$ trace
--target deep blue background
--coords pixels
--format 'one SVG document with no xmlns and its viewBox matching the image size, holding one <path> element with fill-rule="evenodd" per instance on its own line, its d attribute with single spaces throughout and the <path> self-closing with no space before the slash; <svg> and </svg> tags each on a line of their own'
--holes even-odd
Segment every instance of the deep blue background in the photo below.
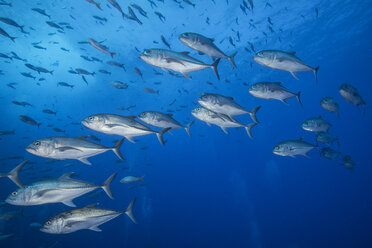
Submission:
<svg viewBox="0 0 372 248">
<path fill-rule="evenodd" d="M 28 225 L 33 222 L 42 223 L 51 216 L 72 208 L 59 204 L 28 207 L 6 206 L 1 208 L 0 212 L 24 209 L 24 214 L 5 222 L 0 220 L 0 233 L 14 233 L 15 237 L 0 242 L 2 247 L 47 247 L 58 241 L 57 247 L 342 247 L 372 247 L 372 198 L 370 147 L 372 119 L 369 107 L 372 98 L 371 81 L 372 1 L 278 1 L 270 0 L 271 7 L 254 0 L 255 9 L 246 16 L 239 8 L 241 1 L 214 0 L 196 1 L 196 8 L 183 3 L 181 10 L 175 2 L 168 0 L 164 3 L 154 0 L 158 7 L 154 10 L 146 0 L 135 1 L 148 12 L 149 20 L 137 14 L 143 22 L 142 26 L 130 20 L 123 20 L 118 11 L 102 2 L 103 12 L 85 1 L 15 1 L 12 8 L 0 5 L 0 16 L 9 17 L 24 26 L 29 35 L 22 34 L 17 28 L 0 23 L 0 27 L 17 38 L 15 44 L 1 35 L 0 52 L 7 54 L 14 51 L 29 62 L 55 71 L 53 75 L 38 75 L 25 67 L 23 62 L 1 59 L 0 108 L 0 130 L 16 130 L 16 135 L 0 136 L 0 158 L 19 155 L 37 163 L 20 173 L 21 180 L 26 184 L 40 179 L 57 177 L 66 172 L 75 171 L 84 180 L 100 184 L 113 172 L 120 172 L 112 186 L 115 201 L 103 194 L 93 200 L 84 196 L 74 200 L 80 208 L 96 201 L 104 208 L 124 210 L 134 196 L 138 198 L 133 211 L 139 222 L 136 226 L 124 215 L 101 226 L 103 231 L 99 233 L 87 230 L 65 235 L 46 234 Z M 210 92 L 233 96 L 238 103 L 250 110 L 258 105 L 263 105 L 257 116 L 260 124 L 252 129 L 254 139 L 250 141 L 243 128 L 229 130 L 230 134 L 226 135 L 216 126 L 209 127 L 197 119 L 191 128 L 192 140 L 183 129 L 165 135 L 167 146 L 161 147 L 154 134 L 137 138 L 137 144 L 125 142 L 121 150 L 126 159 L 125 163 L 117 163 L 117 157 L 110 152 L 91 158 L 93 165 L 87 166 L 77 161 L 62 161 L 46 165 L 46 159 L 27 154 L 24 148 L 36 138 L 60 135 L 53 131 L 53 127 L 65 129 L 68 136 L 93 134 L 102 139 L 102 144 L 111 146 L 118 137 L 100 134 L 69 123 L 79 122 L 88 115 L 101 112 L 134 115 L 146 110 L 179 110 L 173 116 L 184 124 L 194 119 L 190 113 L 201 92 Z M 233 69 L 227 60 L 222 60 L 219 66 L 221 81 L 217 81 L 211 70 L 191 73 L 192 80 L 173 77 L 164 72 L 162 76 L 154 75 L 153 68 L 138 58 L 138 50 L 154 47 L 166 48 L 159 38 L 163 34 L 175 51 L 191 51 L 176 39 L 184 31 L 197 32 L 216 39 L 216 44 L 228 54 L 238 50 L 236 58 L 237 69 Z M 301 123 L 307 118 L 319 115 L 333 123 L 330 133 L 339 137 L 341 144 L 340 151 L 351 156 L 356 163 L 353 173 L 340 165 L 340 161 L 330 161 L 319 156 L 319 150 L 312 151 L 309 158 L 302 157 L 292 158 L 277 156 L 271 153 L 274 146 L 283 140 L 301 138 L 315 144 L 315 135 L 301 130 Z M 287 72 L 270 70 L 255 63 L 244 47 L 250 48 L 248 42 L 252 43 L 256 50 L 273 49 L 296 51 L 298 56 L 311 66 L 320 66 L 317 84 L 311 72 L 297 73 L 300 80 L 296 80 Z M 289 100 L 289 107 L 278 101 L 269 101 L 255 98 L 248 93 L 248 85 L 262 81 L 280 81 L 293 92 L 302 91 L 303 108 L 295 99 Z M 118 55 L 113 60 L 126 64 L 127 72 L 98 62 L 86 62 L 79 55 L 93 56 L 108 62 L 111 58 L 88 45 L 79 45 L 77 41 L 85 41 L 90 37 L 101 41 Z M 340 96 L 337 89 L 343 82 L 356 86 L 367 104 L 365 114 Z M 30 10 L 35 7 L 45 9 L 55 22 L 69 22 L 75 30 L 66 30 L 65 34 L 47 35 L 56 31 L 45 23 L 48 18 Z M 321 108 L 320 98 L 331 95 L 340 103 L 340 117 Z M 118 181 L 126 175 L 144 176 L 145 186 L 132 189 Z M 88 87 L 79 76 L 68 73 L 69 67 L 86 69 L 98 73 L 95 77 L 87 76 Z M 4 200 L 16 187 L 10 180 L 1 179 L 0 199 Z M 39 129 L 19 121 L 18 115 L 27 115 L 42 123 Z M 8 172 L 23 160 L 2 160 L 0 172 Z M 117 90 L 108 84 L 116 79 L 130 84 L 127 90 Z M 31 72 L 34 76 L 47 78 L 38 85 L 34 80 L 21 76 L 19 72 Z M 11 104 L 13 100 L 31 102 L 34 106 L 25 108 Z M 91 15 L 106 17 L 109 21 L 101 26 Z M 75 85 L 74 89 L 57 87 L 60 80 Z M 167 19 L 163 25 L 152 11 L 160 11 Z M 57 116 L 50 116 L 41 112 L 46 108 L 57 110 Z M 47 51 L 35 49 L 30 43 L 40 41 Z M 144 87 L 160 90 L 160 95 L 152 95 L 144 91 Z M 211 64 L 211 59 L 193 52 L 193 56 Z M 268 27 L 267 16 L 272 19 L 275 33 L 271 33 Z M 133 71 L 134 66 L 144 73 L 143 80 Z M 137 105 L 129 111 L 116 110 L 117 106 L 127 107 Z M 127 13 L 128 2 L 119 0 L 122 9 Z M 244 123 L 250 123 L 249 115 L 237 117 Z M 16 91 L 5 85 L 16 81 Z M 111 71 L 112 75 L 100 74 L 99 69 Z M 230 35 L 235 42 L 235 48 L 227 41 Z M 71 162 L 75 165 L 66 169 L 63 165 Z M 62 51 L 60 47 L 70 49 L 69 53 Z M 320 9 L 318 19 L 314 8 Z M 257 29 L 250 27 L 249 22 L 253 22 Z M 233 30 L 240 32 L 241 41 Z M 168 106 L 174 99 L 178 99 L 174 105 Z M 52 66 L 57 60 L 60 66 Z M 205 22 L 209 16 L 210 26 Z"/>
</svg>

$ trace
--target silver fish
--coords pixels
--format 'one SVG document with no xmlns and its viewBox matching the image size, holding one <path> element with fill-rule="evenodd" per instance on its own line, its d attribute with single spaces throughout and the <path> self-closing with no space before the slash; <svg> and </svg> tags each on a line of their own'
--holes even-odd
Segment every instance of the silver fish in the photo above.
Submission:
<svg viewBox="0 0 372 248">
<path fill-rule="evenodd" d="M 297 155 L 302 155 L 308 157 L 308 155 L 306 154 L 318 146 L 314 145 L 313 145 L 302 140 L 302 138 L 300 138 L 296 140 L 289 140 L 282 142 L 275 146 L 273 153 L 280 156 L 287 156 L 294 157 Z"/>
<path fill-rule="evenodd" d="M 132 209 L 136 199 L 133 199 L 128 208 L 124 211 L 119 211 L 104 209 L 96 208 L 95 205 L 97 204 L 90 205 L 83 208 L 70 210 L 70 211 L 63 212 L 50 218 L 49 220 L 45 222 L 40 230 L 43 232 L 55 234 L 62 234 L 71 233 L 79 230 L 86 229 L 99 232 L 102 231 L 98 226 L 111 220 L 115 218 L 124 213 L 135 223 L 137 222 L 132 212 Z"/>
<path fill-rule="evenodd" d="M 342 84 L 339 89 L 339 93 L 340 93 L 342 97 L 344 97 L 347 101 L 352 103 L 358 107 L 360 105 L 366 105 L 366 103 L 361 96 L 358 91 L 355 87 L 349 84 Z"/>
<path fill-rule="evenodd" d="M 95 40 L 91 38 L 88 39 L 88 40 L 90 44 L 98 50 L 104 53 L 108 54 L 113 58 L 116 53 L 112 52 L 109 51 L 107 47 L 101 44 Z"/>
<path fill-rule="evenodd" d="M 114 147 L 108 147 L 88 141 L 83 138 L 65 137 L 47 137 L 35 141 L 26 148 L 26 151 L 37 156 L 55 159 L 59 160 L 72 159 L 76 159 L 80 161 L 85 164 L 90 165 L 91 163 L 87 160 L 88 158 L 105 152 L 111 150 L 122 160 L 124 160 L 120 152 L 120 147 L 125 139 L 121 139 Z"/>
<path fill-rule="evenodd" d="M 287 99 L 295 96 L 302 107 L 302 101 L 301 103 L 300 97 L 301 91 L 296 94 L 291 92 L 283 86 L 282 86 L 281 82 L 258 82 L 260 83 L 253 84 L 249 89 L 249 93 L 254 96 L 259 98 L 266 99 L 273 99 L 281 101 L 286 104 L 288 104 L 286 101 Z"/>
<path fill-rule="evenodd" d="M 294 78 L 299 79 L 296 75 L 297 72 L 312 71 L 314 72 L 315 78 L 317 81 L 317 73 L 319 66 L 315 68 L 307 65 L 303 62 L 296 56 L 295 57 L 295 52 L 288 52 L 277 50 L 264 50 L 255 54 L 253 58 L 256 62 L 264 66 L 271 67 L 269 68 L 282 70 L 290 72 Z"/>
<path fill-rule="evenodd" d="M 139 181 L 144 182 L 143 180 L 144 176 L 139 177 L 131 176 L 127 176 L 123 178 L 120 181 L 120 183 L 127 184 L 137 182 Z"/>
<path fill-rule="evenodd" d="M 95 185 L 91 183 L 73 179 L 69 177 L 74 173 L 67 173 L 58 178 L 41 181 L 30 184 L 13 192 L 7 197 L 6 202 L 9 204 L 23 206 L 29 206 L 46 204 L 51 203 L 58 203 L 60 202 L 71 207 L 77 207 L 73 202 L 74 199 L 101 187 L 112 200 L 114 198 L 110 189 L 110 184 L 117 174 L 116 172 L 106 180 L 103 185 Z"/>
<path fill-rule="evenodd" d="M 192 79 L 189 75 L 190 72 L 197 71 L 207 68 L 211 68 L 215 73 L 219 80 L 219 75 L 217 70 L 217 66 L 220 60 L 221 59 L 217 59 L 213 64 L 209 65 L 202 62 L 188 55 L 190 52 L 177 52 L 169 50 L 163 49 L 148 49 L 141 53 L 140 58 L 147 63 L 161 68 L 165 70 L 169 69 L 181 73 L 185 78 Z"/>
<path fill-rule="evenodd" d="M 316 137 L 317 141 L 328 145 L 332 145 L 335 142 L 339 143 L 338 144 L 339 147 L 340 145 L 339 138 L 335 137 L 327 132 L 319 132 Z"/>
<path fill-rule="evenodd" d="M 323 108 L 328 111 L 336 113 L 339 117 L 339 112 L 338 110 L 339 106 L 338 104 L 333 97 L 325 97 L 321 99 L 320 103 Z"/>
<path fill-rule="evenodd" d="M 228 59 L 233 66 L 235 68 L 236 68 L 235 61 L 234 63 L 234 58 L 237 53 L 238 52 L 235 52 L 231 55 L 229 56 L 222 52 L 214 43 L 214 39 L 212 38 L 208 38 L 198 33 L 186 32 L 187 33 L 183 33 L 179 36 L 179 40 L 187 46 L 201 53 L 206 54 L 212 58 L 212 59 L 219 58 L 224 58 Z"/>
<path fill-rule="evenodd" d="M 246 131 L 250 138 L 252 138 L 251 129 L 254 126 L 258 124 L 256 122 L 245 125 L 234 119 L 232 119 L 225 115 L 216 113 L 203 107 L 198 107 L 194 109 L 193 109 L 191 113 L 195 117 L 200 120 L 207 123 L 207 125 L 213 124 L 220 127 L 224 133 L 228 134 L 228 132 L 226 128 L 229 128 L 244 127 Z"/>
<path fill-rule="evenodd" d="M 112 114 L 96 114 L 88 117 L 82 120 L 82 124 L 88 128 L 96 131 L 108 134 L 120 135 L 126 138 L 134 144 L 132 137 L 141 136 L 153 133 L 157 135 L 159 142 L 164 146 L 163 134 L 171 128 L 166 128 L 159 131 L 155 131 L 135 120 L 136 116 L 123 116 Z"/>
<path fill-rule="evenodd" d="M 172 117 L 174 115 L 170 114 L 166 114 L 156 111 L 145 111 L 138 115 L 138 118 L 143 122 L 149 125 L 150 125 L 161 128 L 181 129 L 182 128 L 186 130 L 187 134 L 191 137 L 190 130 L 190 128 L 193 123 L 193 121 L 192 121 L 185 126 L 182 125 Z"/>
<path fill-rule="evenodd" d="M 259 110 L 261 106 L 259 106 L 255 108 L 251 111 L 249 111 L 245 109 L 241 106 L 235 102 L 233 97 L 224 96 L 219 94 L 211 94 L 207 93 L 202 96 L 198 99 L 198 103 L 204 107 L 216 113 L 225 115 L 229 117 L 232 120 L 234 116 L 245 114 L 249 114 L 254 122 L 258 123 L 256 116 L 257 111 Z"/>
<path fill-rule="evenodd" d="M 321 150 L 321 155 L 330 160 L 337 160 L 338 158 L 341 154 L 341 152 L 338 152 L 329 147 L 326 147 Z"/>
<path fill-rule="evenodd" d="M 301 127 L 305 130 L 307 131 L 314 132 L 328 132 L 329 128 L 333 127 L 332 126 L 329 122 L 323 119 L 322 116 L 318 116 L 320 117 L 311 118 L 307 119 L 303 122 Z"/>
</svg>

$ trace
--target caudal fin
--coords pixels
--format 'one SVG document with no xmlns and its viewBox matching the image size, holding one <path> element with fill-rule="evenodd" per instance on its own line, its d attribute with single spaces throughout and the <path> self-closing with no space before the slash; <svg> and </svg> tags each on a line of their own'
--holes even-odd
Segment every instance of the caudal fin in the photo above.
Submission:
<svg viewBox="0 0 372 248">
<path fill-rule="evenodd" d="M 157 137 L 162 146 L 166 145 L 165 144 L 163 138 L 163 134 L 171 129 L 172 128 L 165 128 L 163 129 L 158 132 L 156 132 Z"/>
<path fill-rule="evenodd" d="M 16 41 L 14 40 L 18 37 L 13 37 L 9 36 L 10 39 L 14 42 Z"/>
<path fill-rule="evenodd" d="M 142 176 L 138 179 L 142 182 L 145 182 L 143 180 L 144 176 Z"/>
<path fill-rule="evenodd" d="M 299 91 L 296 96 L 296 97 L 298 101 L 302 108 L 302 106 L 303 106 L 300 98 L 301 92 L 302 91 Z"/>
<path fill-rule="evenodd" d="M 216 75 L 216 76 L 218 79 L 219 81 L 220 79 L 218 72 L 217 67 L 221 59 L 222 58 L 218 58 L 211 66 L 211 67 Z"/>
<path fill-rule="evenodd" d="M 96 3 L 97 8 L 101 10 L 102 10 L 101 5 L 100 7 L 101 3 Z"/>
<path fill-rule="evenodd" d="M 195 122 L 193 121 L 192 121 L 188 123 L 185 128 L 186 131 L 189 136 L 190 138 L 191 136 L 190 129 L 191 125 Z"/>
<path fill-rule="evenodd" d="M 124 212 L 136 225 L 137 223 L 137 222 L 132 212 L 132 209 L 136 200 L 136 198 L 134 198 L 131 203 L 130 203 L 128 207 Z"/>
<path fill-rule="evenodd" d="M 122 138 L 121 140 L 116 143 L 114 147 L 111 148 L 111 149 L 121 160 L 125 160 L 124 159 L 120 151 L 120 148 L 125 139 L 126 138 Z"/>
<path fill-rule="evenodd" d="M 111 199 L 114 199 L 114 197 L 111 191 L 110 186 L 111 183 L 115 177 L 116 177 L 117 173 L 115 173 L 111 175 L 104 183 L 101 187 L 105 192 Z"/>
<path fill-rule="evenodd" d="M 235 68 L 237 68 L 235 62 L 234 63 L 234 58 L 237 53 L 238 52 L 234 52 L 234 53 L 227 57 L 227 58 L 233 66 Z"/>
<path fill-rule="evenodd" d="M 19 171 L 29 162 L 26 160 L 20 164 L 15 168 L 7 174 L 0 174 L 0 177 L 7 177 L 11 180 L 18 186 L 21 188 L 23 188 L 24 187 L 20 180 L 18 176 Z"/>
<path fill-rule="evenodd" d="M 110 56 L 113 58 L 116 53 L 112 52 L 111 51 Z"/>
<path fill-rule="evenodd" d="M 258 124 L 257 122 L 253 122 L 255 123 L 251 123 L 245 126 L 246 131 L 250 138 L 252 139 L 253 137 L 252 138 L 251 128 Z"/>
<path fill-rule="evenodd" d="M 319 68 L 319 66 L 318 66 L 314 69 L 313 70 L 315 77 L 317 83 L 318 81 L 317 75 Z"/>
<path fill-rule="evenodd" d="M 258 123 L 258 121 L 256 117 L 256 115 L 257 111 L 262 107 L 260 106 L 259 106 L 255 108 L 249 112 L 249 114 L 254 122 L 257 123 Z"/>
</svg>

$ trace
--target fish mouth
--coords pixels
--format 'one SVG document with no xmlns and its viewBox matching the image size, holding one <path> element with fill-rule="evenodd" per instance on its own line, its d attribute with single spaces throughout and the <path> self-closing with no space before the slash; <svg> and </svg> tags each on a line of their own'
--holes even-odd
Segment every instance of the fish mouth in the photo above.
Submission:
<svg viewBox="0 0 372 248">
<path fill-rule="evenodd" d="M 25 150 L 30 153 L 35 153 L 36 151 L 36 149 L 30 146 L 28 146 L 28 148 L 27 146 Z"/>
<path fill-rule="evenodd" d="M 89 122 L 88 121 L 84 119 L 84 120 L 81 121 L 82 125 L 86 126 L 86 128 L 89 124 Z"/>
</svg>

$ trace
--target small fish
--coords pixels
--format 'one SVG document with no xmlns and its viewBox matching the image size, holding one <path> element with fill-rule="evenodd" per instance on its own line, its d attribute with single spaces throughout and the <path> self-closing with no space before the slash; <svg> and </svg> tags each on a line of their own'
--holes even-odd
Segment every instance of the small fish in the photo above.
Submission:
<svg viewBox="0 0 372 248">
<path fill-rule="evenodd" d="M 34 8 L 30 9 L 32 10 L 39 13 L 40 14 L 46 16 L 50 19 L 50 15 L 46 14 L 45 10 L 38 8 Z"/>
<path fill-rule="evenodd" d="M 43 109 L 42 112 L 48 114 L 56 115 L 57 113 L 56 112 L 49 109 Z"/>
<path fill-rule="evenodd" d="M 144 91 L 148 92 L 146 93 L 154 94 L 158 94 L 159 96 L 159 90 L 156 90 L 156 91 L 150 88 L 144 88 Z"/>
<path fill-rule="evenodd" d="M 94 76 L 95 74 L 95 72 L 92 73 L 87 71 L 87 70 L 79 68 L 76 68 L 75 70 L 78 74 L 89 75 Z"/>
<path fill-rule="evenodd" d="M 329 128 L 333 127 L 332 126 L 329 122 L 323 119 L 322 116 L 318 116 L 320 117 L 311 118 L 307 119 L 303 122 L 301 126 L 304 130 L 312 132 L 328 132 Z"/>
<path fill-rule="evenodd" d="M 135 73 L 138 73 L 136 74 L 140 75 L 141 78 L 143 78 L 143 75 L 141 71 L 136 67 L 133 68 L 133 69 Z"/>
<path fill-rule="evenodd" d="M 86 79 L 84 75 L 82 75 L 82 78 L 84 82 L 88 85 L 88 81 Z"/>
<path fill-rule="evenodd" d="M 338 152 L 329 147 L 326 147 L 321 150 L 321 155 L 330 160 L 337 160 L 338 158 L 341 154 L 341 152 Z"/>
<path fill-rule="evenodd" d="M 123 82 L 117 81 L 112 81 L 114 82 L 110 82 L 110 85 L 116 88 L 117 89 L 126 89 L 128 88 L 128 84 L 127 84 Z"/>
<path fill-rule="evenodd" d="M 0 214 L 0 220 L 8 220 L 18 216 L 23 216 L 23 210 L 19 211 L 13 211 L 5 212 Z"/>
<path fill-rule="evenodd" d="M 356 165 L 354 161 L 352 159 L 350 155 L 345 155 L 343 158 L 342 162 L 345 167 L 350 170 L 353 171 L 354 166 Z"/>
<path fill-rule="evenodd" d="M 170 49 L 171 49 L 171 46 L 170 45 L 166 40 L 163 35 L 161 35 L 161 39 L 164 44 Z"/>
<path fill-rule="evenodd" d="M 113 58 L 116 53 L 112 52 L 109 51 L 107 47 L 101 44 L 95 40 L 91 38 L 88 39 L 88 40 L 90 44 L 98 50 L 104 53 L 108 54 Z"/>
<path fill-rule="evenodd" d="M 144 176 L 139 177 L 131 176 L 127 176 L 123 178 L 120 181 L 120 183 L 127 184 L 137 182 L 139 181 L 144 182 L 143 180 Z"/>
<path fill-rule="evenodd" d="M 69 84 L 65 82 L 58 82 L 57 86 L 61 86 L 73 88 L 75 86 L 70 84 Z"/>
<path fill-rule="evenodd" d="M 55 23 L 50 21 L 46 21 L 47 24 L 51 27 L 55 28 L 59 30 L 64 30 L 64 28 Z"/>
<path fill-rule="evenodd" d="M 107 22 L 107 19 L 103 17 L 95 16 L 94 14 L 93 18 L 98 19 L 96 20 Z"/>
<path fill-rule="evenodd" d="M 281 101 L 286 104 L 288 104 L 286 100 L 292 97 L 296 97 L 301 106 L 302 106 L 302 101 L 301 103 L 300 97 L 301 91 L 296 94 L 291 92 L 282 85 L 281 82 L 261 82 L 259 83 L 253 84 L 248 90 L 250 94 L 256 97 L 264 99 L 273 99 Z"/>
<path fill-rule="evenodd" d="M 22 75 L 26 77 L 31 78 L 35 80 L 36 77 L 33 76 L 29 73 L 21 72 L 23 73 L 19 73 Z"/>
<path fill-rule="evenodd" d="M 43 123 L 37 123 L 35 120 L 28 116 L 24 115 L 20 115 L 18 116 L 21 121 L 26 123 L 30 125 L 35 125 L 33 126 L 41 127 L 39 126 Z"/>
<path fill-rule="evenodd" d="M 9 18 L 4 17 L 0 17 L 0 21 L 9 25 L 12 25 L 13 26 L 21 29 L 21 32 L 24 32 L 23 27 L 25 27 L 18 24 L 13 20 Z"/>
<path fill-rule="evenodd" d="M 129 6 L 128 5 L 128 9 L 130 16 L 127 18 L 133 20 L 140 24 L 141 25 L 143 24 L 135 14 L 131 7 Z"/>
<path fill-rule="evenodd" d="M 68 52 L 71 51 L 65 48 L 61 47 L 60 49 L 64 51 Z"/>
<path fill-rule="evenodd" d="M 335 113 L 339 116 L 339 112 L 338 110 L 339 106 L 338 104 L 333 97 L 325 97 L 321 99 L 320 103 L 321 105 L 324 109 Z"/>
<path fill-rule="evenodd" d="M 10 135 L 15 134 L 15 130 L 14 129 L 12 130 L 0 130 L 0 135 Z"/>
<path fill-rule="evenodd" d="M 108 0 L 108 2 L 122 14 L 123 18 L 126 18 L 126 16 L 124 12 L 122 10 L 119 4 L 114 0 Z"/>
<path fill-rule="evenodd" d="M 347 101 L 353 103 L 355 106 L 359 107 L 358 106 L 362 105 L 366 106 L 366 103 L 361 96 L 358 91 L 355 87 L 349 84 L 342 84 L 339 89 L 339 91 L 340 95 L 346 99 Z"/>
<path fill-rule="evenodd" d="M 316 139 L 317 141 L 328 145 L 332 145 L 335 141 L 339 144 L 337 145 L 340 146 L 339 138 L 335 137 L 327 132 L 322 131 L 317 134 Z"/>
<path fill-rule="evenodd" d="M 162 22 L 164 23 L 166 19 L 164 16 L 164 14 L 163 16 L 160 12 L 156 11 L 153 13 L 156 14 L 161 21 Z"/>
<path fill-rule="evenodd" d="M 100 68 L 99 72 L 105 74 L 111 75 L 111 72 L 101 69 Z"/>
<path fill-rule="evenodd" d="M 125 65 L 114 61 L 108 61 L 106 62 L 108 65 L 120 67 L 121 68 L 125 71 L 126 71 Z"/>
<path fill-rule="evenodd" d="M 40 45 L 35 45 L 32 47 L 42 50 L 47 50 L 47 48 L 46 47 L 38 46 Z"/>
<path fill-rule="evenodd" d="M 189 0 L 183 0 L 183 2 L 187 3 L 189 5 L 193 6 L 195 9 L 195 4 L 193 3 Z"/>
<path fill-rule="evenodd" d="M 102 10 L 101 6 L 99 5 L 102 3 L 98 3 L 93 0 L 85 0 L 88 2 L 95 5 L 98 9 Z"/>
<path fill-rule="evenodd" d="M 66 133 L 66 131 L 58 128 L 54 128 L 52 129 L 56 132 L 62 133 Z"/>
<path fill-rule="evenodd" d="M 13 37 L 9 35 L 6 31 L 1 28 L 0 29 L 0 34 L 10 39 L 14 42 L 16 41 L 13 41 L 17 38 L 15 37 Z"/>
</svg>

